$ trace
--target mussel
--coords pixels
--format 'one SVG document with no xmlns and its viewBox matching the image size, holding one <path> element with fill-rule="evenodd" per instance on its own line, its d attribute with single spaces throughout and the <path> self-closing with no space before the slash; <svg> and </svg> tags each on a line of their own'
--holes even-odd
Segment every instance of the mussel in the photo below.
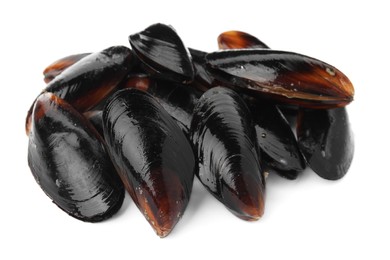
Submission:
<svg viewBox="0 0 390 260">
<path fill-rule="evenodd" d="M 129 48 L 122 46 L 114 46 L 99 52 L 88 55 L 63 71 L 52 80 L 43 91 L 52 93 L 71 104 L 77 110 L 82 113 L 94 107 L 105 98 L 126 75 L 133 65 L 133 54 Z M 33 103 L 26 117 L 26 133 L 30 132 L 28 127 L 32 110 Z"/>
<path fill-rule="evenodd" d="M 102 139 L 89 122 L 71 106 L 67 102 L 51 93 L 44 93 L 38 97 L 33 108 L 31 124 L 29 135 L 28 158 L 28 164 L 35 179 L 42 189 L 53 201 L 56 205 L 71 216 L 84 221 L 97 222 L 108 218 L 118 211 L 122 204 L 124 197 L 124 188 L 108 155 Z"/>
<path fill-rule="evenodd" d="M 242 99 L 232 90 L 220 87 L 216 87 L 204 92 L 195 108 L 191 126 L 191 137 L 198 160 L 199 168 L 198 177 L 204 186 L 234 214 L 240 218 L 247 220 L 257 220 L 263 215 L 264 209 L 265 183 L 261 166 L 259 160 L 255 129 L 249 110 Z"/>
<path fill-rule="evenodd" d="M 138 33 L 129 36 L 129 41 L 134 51 L 138 57 L 144 64 L 149 73 L 157 77 L 181 83 L 188 83 L 192 81 L 194 77 L 194 69 L 192 63 L 191 56 L 188 50 L 184 45 L 182 41 L 173 28 L 173 27 L 158 23 L 157 23 Z"/>
<path fill-rule="evenodd" d="M 336 109 L 319 110 L 301 109 L 298 114 L 297 131 L 298 141 L 300 149 L 304 155 L 310 168 L 321 177 L 330 180 L 336 180 L 342 178 L 347 172 L 351 164 L 354 152 L 354 144 L 353 135 L 350 126 L 346 108 L 334 108 Z"/>
<path fill-rule="evenodd" d="M 265 49 L 244 49 L 240 50 L 229 50 L 210 53 L 206 55 L 207 64 L 212 67 L 219 80 L 224 81 L 226 85 L 230 85 L 239 88 L 246 93 L 288 104 L 292 104 L 310 108 L 323 108 L 342 107 L 352 101 L 354 92 L 353 85 L 345 75 L 336 68 L 322 61 L 300 54 L 289 52 Z"/>
<path fill-rule="evenodd" d="M 195 158 L 190 144 L 184 134 L 174 120 L 152 96 L 136 89 L 124 89 L 113 95 L 107 103 L 103 113 L 103 122 L 104 136 L 108 146 L 111 157 L 119 172 L 121 178 L 126 188 L 133 200 L 159 236 L 164 237 L 168 235 L 181 217 L 189 201 L 195 169 Z"/>
<path fill-rule="evenodd" d="M 327 63 L 301 54 L 271 49 L 256 37 L 240 31 L 225 31 L 218 38 L 219 51 L 208 53 L 186 47 L 172 26 L 157 23 L 128 37 L 132 50 L 123 46 L 114 46 L 97 53 L 76 54 L 55 61 L 44 70 L 45 81 L 49 84 L 34 101 L 26 117 L 26 132 L 29 137 L 28 164 L 38 184 L 57 206 L 75 218 L 96 223 L 108 218 L 121 208 L 125 188 L 159 237 L 166 237 L 178 222 L 188 205 L 195 175 L 210 193 L 239 218 L 250 221 L 259 219 L 264 214 L 265 200 L 265 174 L 275 172 L 288 179 L 295 179 L 306 165 L 323 178 L 333 180 L 341 179 L 350 167 L 354 151 L 354 142 L 345 106 L 353 100 L 354 88 L 348 78 L 340 71 Z"/>
<path fill-rule="evenodd" d="M 65 100 L 80 112 L 86 111 L 92 108 L 97 104 L 114 89 L 117 84 L 123 79 L 132 67 L 132 53 L 129 48 L 122 46 L 115 46 L 87 56 L 64 71 L 48 84 L 44 91 L 53 93 L 59 97 Z"/>
</svg>

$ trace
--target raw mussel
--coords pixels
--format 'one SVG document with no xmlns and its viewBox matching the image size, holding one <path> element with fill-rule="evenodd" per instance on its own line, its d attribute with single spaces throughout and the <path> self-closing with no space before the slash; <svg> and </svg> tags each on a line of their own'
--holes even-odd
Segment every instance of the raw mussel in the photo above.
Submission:
<svg viewBox="0 0 390 260">
<path fill-rule="evenodd" d="M 129 48 L 122 46 L 114 46 L 101 51 L 87 56 L 78 62 L 69 67 L 51 81 L 47 86 L 45 91 L 50 92 L 65 100 L 81 112 L 87 111 L 92 108 L 97 104 L 114 89 L 117 84 L 127 75 L 132 66 L 132 53 Z"/>
<path fill-rule="evenodd" d="M 32 117 L 29 135 L 28 158 L 28 163 L 35 179 L 42 189 L 53 201 L 59 207 L 71 216 L 84 221 L 93 222 L 101 221 L 108 218 L 118 211 L 122 204 L 124 197 L 124 188 L 110 159 L 100 136 L 87 120 L 65 101 L 50 93 L 44 93 L 37 98 L 32 113 Z"/>
<path fill-rule="evenodd" d="M 92 108 L 101 102 L 127 74 L 133 65 L 133 54 L 129 48 L 122 46 L 114 46 L 99 52 L 88 55 L 63 71 L 52 80 L 43 91 L 52 93 L 71 104 L 77 110 L 82 113 Z M 28 127 L 34 102 L 27 114 L 26 123 L 26 133 L 30 132 Z"/>
<path fill-rule="evenodd" d="M 195 158 L 190 144 L 184 134 L 174 120 L 151 95 L 136 89 L 123 89 L 110 98 L 103 113 L 103 122 L 104 134 L 111 157 L 118 170 L 128 192 L 140 210 L 160 237 L 167 236 L 181 217 L 189 201 L 195 169 Z"/>
<path fill-rule="evenodd" d="M 323 178 L 330 180 L 336 180 L 342 178 L 347 172 L 351 164 L 354 152 L 354 144 L 353 135 L 350 126 L 346 108 L 336 108 L 334 109 L 321 110 L 301 109 L 298 114 L 297 133 L 299 146 L 307 161 L 311 169 Z"/>
<path fill-rule="evenodd" d="M 340 107 L 344 106 L 353 100 L 354 89 L 352 84 L 346 76 L 336 68 L 322 61 L 300 54 L 289 52 L 265 49 L 240 49 L 238 50 L 228 50 L 210 53 L 206 56 L 207 64 L 212 67 L 219 80 L 223 81 L 228 87 L 229 85 L 240 88 L 244 92 L 250 94 L 284 103 L 298 105 L 302 107 L 317 108 L 325 108 Z"/>
<path fill-rule="evenodd" d="M 181 83 L 187 83 L 192 81 L 194 77 L 194 70 L 190 54 L 188 50 L 184 45 L 182 41 L 173 28 L 170 26 L 158 23 L 150 26 L 143 31 L 129 36 L 129 41 L 134 51 L 138 57 L 144 64 L 146 68 L 153 76 Z"/>
<path fill-rule="evenodd" d="M 216 87 L 209 90 L 203 94 L 195 108 L 191 126 L 192 139 L 194 146 L 194 150 L 198 157 L 199 170 L 198 176 L 203 185 L 234 214 L 240 218 L 247 220 L 255 220 L 259 218 L 263 215 L 264 207 L 264 200 L 265 184 L 262 169 L 260 165 L 255 131 L 250 112 L 242 99 L 232 90 L 220 87 Z"/>
</svg>

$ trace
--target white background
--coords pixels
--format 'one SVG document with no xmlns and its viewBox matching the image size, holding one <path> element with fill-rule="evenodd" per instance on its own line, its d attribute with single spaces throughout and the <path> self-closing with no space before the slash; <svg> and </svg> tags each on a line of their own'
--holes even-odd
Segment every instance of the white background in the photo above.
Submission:
<svg viewBox="0 0 390 260">
<path fill-rule="evenodd" d="M 1 122 L 0 146 L 1 156 L 0 259 L 157 259 L 227 259 L 357 259 L 389 259 L 390 207 L 389 109 L 389 57 L 389 13 L 384 1 L 233 1 L 181 2 L 159 1 L 111 1 L 105 3 L 76 1 L 1 1 L 0 6 L 0 56 L 1 90 L 0 113 Z M 129 46 L 127 36 L 157 22 L 161 22 L 173 25 L 187 46 L 211 52 L 217 48 L 216 36 L 223 31 L 235 29 L 252 33 L 273 48 L 302 53 L 325 61 L 341 69 L 353 82 L 356 90 L 355 101 L 348 107 L 355 136 L 355 156 L 349 172 L 344 179 L 336 182 L 325 181 L 308 170 L 295 181 L 287 181 L 276 176 L 268 178 L 266 212 L 262 219 L 253 223 L 242 221 L 231 214 L 196 182 L 188 209 L 172 233 L 164 240 L 157 237 L 134 203 L 127 198 L 120 212 L 110 220 L 97 224 L 89 224 L 73 219 L 56 207 L 44 194 L 34 180 L 27 165 L 27 138 L 24 131 L 25 115 L 32 101 L 44 86 L 42 72 L 46 65 L 59 58 L 72 54 L 99 50 L 118 44 Z"/>
</svg>

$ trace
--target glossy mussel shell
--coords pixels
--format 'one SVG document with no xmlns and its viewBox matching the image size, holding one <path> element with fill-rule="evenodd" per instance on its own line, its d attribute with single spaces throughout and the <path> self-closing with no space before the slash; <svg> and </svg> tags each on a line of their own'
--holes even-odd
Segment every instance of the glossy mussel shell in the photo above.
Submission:
<svg viewBox="0 0 390 260">
<path fill-rule="evenodd" d="M 305 162 L 299 149 L 297 141 L 293 132 L 288 122 L 282 113 L 276 105 L 271 103 L 268 103 L 253 99 L 246 99 L 247 103 L 252 113 L 256 131 L 257 139 L 262 154 L 262 158 L 266 165 L 281 176 L 290 179 L 295 179 L 298 175 L 305 167 Z"/>
<path fill-rule="evenodd" d="M 323 178 L 330 180 L 336 180 L 341 178 L 347 173 L 352 161 L 354 153 L 354 142 L 346 108 L 334 108 L 336 109 L 319 110 L 301 109 L 298 114 L 297 131 L 299 146 L 307 161 L 311 169 Z"/>
<path fill-rule="evenodd" d="M 133 64 L 132 52 L 129 48 L 122 46 L 113 46 L 102 51 L 89 55 L 66 69 L 47 85 L 45 91 L 50 92 L 65 100 L 81 112 L 87 111 L 97 104 L 114 89 L 117 84 L 124 78 L 131 68 Z"/>
<path fill-rule="evenodd" d="M 28 161 L 29 166 L 35 179 L 42 189 L 53 201 L 59 207 L 71 216 L 84 221 L 94 222 L 101 221 L 108 218 L 118 211 L 122 204 L 124 197 L 124 189 L 100 137 L 95 130 L 84 117 L 65 101 L 50 93 L 45 93 L 37 98 L 32 113 L 32 123 L 29 134 Z"/>
<path fill-rule="evenodd" d="M 143 31 L 129 36 L 129 42 L 140 60 L 145 64 L 148 71 L 157 77 L 182 83 L 187 83 L 192 81 L 194 77 L 194 69 L 192 64 L 191 55 L 174 29 L 170 26 L 158 23 L 150 26 Z"/>
<path fill-rule="evenodd" d="M 263 215 L 264 207 L 264 200 L 265 184 L 263 175 L 258 156 L 258 149 L 255 131 L 249 110 L 242 99 L 232 90 L 220 87 L 216 87 L 207 91 L 203 94 L 194 110 L 194 113 L 191 125 L 192 139 L 195 151 L 198 157 L 199 169 L 198 177 L 205 187 L 233 213 L 240 218 L 247 220 L 255 220 L 259 218 Z"/>
<path fill-rule="evenodd" d="M 190 144 L 184 134 L 174 120 L 152 96 L 144 92 L 134 89 L 125 89 L 118 92 L 109 100 L 103 113 L 103 119 L 104 135 L 112 158 L 118 170 L 127 190 L 140 210 L 160 237 L 167 236 L 183 214 L 189 201 L 195 168 L 195 158 Z"/>
<path fill-rule="evenodd" d="M 77 110 L 82 113 L 92 108 L 101 102 L 117 85 L 127 74 L 133 65 L 133 54 L 129 48 L 122 46 L 114 46 L 99 52 L 88 55 L 63 71 L 52 80 L 43 91 L 52 93 L 65 100 Z M 28 135 L 30 122 L 33 104 L 27 113 L 26 122 L 26 132 Z"/>
<path fill-rule="evenodd" d="M 211 53 L 206 56 L 207 62 L 219 75 L 219 79 L 224 81 L 226 84 L 241 88 L 243 91 L 266 98 L 270 98 L 280 102 L 313 108 L 323 108 L 340 107 L 344 106 L 353 100 L 354 90 L 353 85 L 343 73 L 334 67 L 319 60 L 310 57 L 295 53 L 265 49 L 243 49 L 241 50 L 228 50 Z"/>
<path fill-rule="evenodd" d="M 268 49 L 269 47 L 257 38 L 256 37 L 245 32 L 233 30 L 229 31 L 227 31 L 220 34 L 217 39 L 219 49 L 236 49 L 257 48 L 264 48 Z"/>
<path fill-rule="evenodd" d="M 57 76 L 62 73 L 62 71 L 69 67 L 80 60 L 81 59 L 90 54 L 91 53 L 82 53 L 80 54 L 76 54 L 67 56 L 57 60 L 45 68 L 43 72 L 44 76 L 44 80 L 47 84 L 48 83 L 54 79 Z"/>
</svg>

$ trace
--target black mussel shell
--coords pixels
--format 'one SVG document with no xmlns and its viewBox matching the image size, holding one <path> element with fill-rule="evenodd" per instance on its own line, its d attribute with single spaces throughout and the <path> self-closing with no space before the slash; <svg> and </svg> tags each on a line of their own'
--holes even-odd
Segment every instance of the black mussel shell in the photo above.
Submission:
<svg viewBox="0 0 390 260">
<path fill-rule="evenodd" d="M 125 89 L 118 92 L 109 100 L 103 113 L 103 120 L 104 134 L 111 156 L 119 171 L 126 188 L 133 200 L 160 237 L 167 236 L 181 217 L 189 201 L 195 168 L 195 158 L 190 144 L 184 134 L 174 120 L 152 96 L 144 92 L 134 89 Z"/>
<path fill-rule="evenodd" d="M 129 48 L 122 46 L 114 46 L 101 51 L 87 56 L 66 69 L 52 80 L 43 91 L 52 93 L 71 104 L 75 109 L 82 113 L 94 107 L 106 97 L 127 74 L 133 65 L 133 56 L 132 52 Z M 28 134 L 29 130 L 27 127 L 31 118 L 30 117 L 34 102 L 27 114 L 26 123 L 26 133 Z"/>
<path fill-rule="evenodd" d="M 181 83 L 188 83 L 192 81 L 194 77 L 194 69 L 192 63 L 191 55 L 174 29 L 170 26 L 159 23 L 150 26 L 143 31 L 129 36 L 129 42 L 140 60 L 144 63 L 151 74 L 157 77 Z"/>
<path fill-rule="evenodd" d="M 37 98 L 32 113 L 31 125 L 29 134 L 28 161 L 29 166 L 35 179 L 42 189 L 53 201 L 59 207 L 71 216 L 84 221 L 97 222 L 108 218 L 117 212 L 121 206 L 124 198 L 124 188 L 109 157 L 101 138 L 87 120 L 65 101 L 50 93 L 45 93 Z"/>
<path fill-rule="evenodd" d="M 252 113 L 256 131 L 258 143 L 263 155 L 262 159 L 266 162 L 267 166 L 273 168 L 280 176 L 290 179 L 295 179 L 298 175 L 305 167 L 305 163 L 302 155 L 298 147 L 298 144 L 294 134 L 288 122 L 281 112 L 275 104 L 258 101 L 250 98 L 247 102 Z"/>
<path fill-rule="evenodd" d="M 57 60 L 45 68 L 43 72 L 44 76 L 44 79 L 45 83 L 49 83 L 51 81 L 57 76 L 64 70 L 88 55 L 90 55 L 90 53 L 83 53 L 79 54 L 76 54 L 67 56 Z"/>
<path fill-rule="evenodd" d="M 354 141 L 350 126 L 347 112 L 345 108 L 334 108 L 336 109 L 318 110 L 301 109 L 298 116 L 297 129 L 298 140 L 299 146 L 311 169 L 323 178 L 330 180 L 336 180 L 342 178 L 347 172 L 352 162 L 354 151 Z"/>
<path fill-rule="evenodd" d="M 255 220 L 261 217 L 264 211 L 264 200 L 265 184 L 261 166 L 259 161 L 258 150 L 255 131 L 250 112 L 244 102 L 237 93 L 229 89 L 220 87 L 216 87 L 209 90 L 203 94 L 194 110 L 191 126 L 192 139 L 195 152 L 198 156 L 199 170 L 198 176 L 203 185 L 234 214 L 240 218 L 247 220 Z"/>
<path fill-rule="evenodd" d="M 265 49 L 243 49 L 241 50 L 229 50 L 216 52 L 206 55 L 207 62 L 219 75 L 218 79 L 223 81 L 228 85 L 239 87 L 244 91 L 251 94 L 273 99 L 279 102 L 297 105 L 310 108 L 325 108 L 340 107 L 344 106 L 353 100 L 354 89 L 352 84 L 346 76 L 340 71 L 334 67 L 321 61 L 310 57 L 295 53 Z"/>
<path fill-rule="evenodd" d="M 220 34 L 217 39 L 218 43 L 219 49 L 237 49 L 258 48 L 264 48 L 268 49 L 269 47 L 257 38 L 245 32 L 232 30 L 233 31 L 227 31 Z"/>
<path fill-rule="evenodd" d="M 50 92 L 65 100 L 73 106 L 80 112 L 86 111 L 92 108 L 108 95 L 123 78 L 127 75 L 133 64 L 132 52 L 129 48 L 122 46 L 114 46 L 101 51 L 87 56 L 64 71 L 48 84 L 45 91 Z"/>
</svg>

